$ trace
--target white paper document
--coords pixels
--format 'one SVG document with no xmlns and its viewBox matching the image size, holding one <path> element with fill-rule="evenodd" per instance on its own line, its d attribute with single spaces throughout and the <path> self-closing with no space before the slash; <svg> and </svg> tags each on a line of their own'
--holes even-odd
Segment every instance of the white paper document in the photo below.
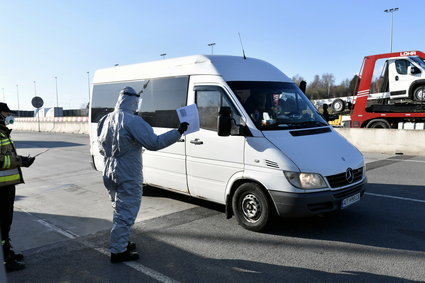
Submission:
<svg viewBox="0 0 425 283">
<path fill-rule="evenodd" d="M 196 104 L 192 104 L 187 106 L 176 109 L 180 123 L 185 122 L 189 123 L 188 130 L 183 134 L 189 134 L 194 132 L 199 131 L 200 127 L 198 111 Z"/>
</svg>

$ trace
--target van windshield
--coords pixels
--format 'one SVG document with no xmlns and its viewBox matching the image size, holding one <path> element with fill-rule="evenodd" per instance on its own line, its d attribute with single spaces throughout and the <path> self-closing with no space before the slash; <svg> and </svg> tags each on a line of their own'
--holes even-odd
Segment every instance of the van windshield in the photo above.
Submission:
<svg viewBox="0 0 425 283">
<path fill-rule="evenodd" d="M 232 81 L 227 83 L 240 101 L 256 126 L 260 130 L 280 130 L 319 127 L 328 125 L 303 93 L 294 83 L 282 82 L 264 82 L 242 81 Z"/>
<path fill-rule="evenodd" d="M 425 69 L 425 61 L 422 59 L 418 57 L 410 57 L 411 61 L 412 60 L 420 66 Z"/>
</svg>

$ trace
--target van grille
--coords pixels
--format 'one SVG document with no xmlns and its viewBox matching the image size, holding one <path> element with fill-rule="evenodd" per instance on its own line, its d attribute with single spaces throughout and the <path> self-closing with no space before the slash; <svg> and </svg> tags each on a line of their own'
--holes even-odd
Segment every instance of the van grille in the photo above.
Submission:
<svg viewBox="0 0 425 283">
<path fill-rule="evenodd" d="M 320 203 L 308 204 L 307 206 L 309 210 L 314 212 L 316 211 L 329 210 L 333 208 L 333 203 L 331 202 L 322 202 L 324 203 Z"/>
<path fill-rule="evenodd" d="M 336 199 L 340 199 L 345 198 L 349 196 L 353 195 L 359 192 L 361 192 L 362 188 L 361 184 L 356 186 L 347 188 L 348 189 L 343 189 L 340 191 L 333 194 Z"/>
<path fill-rule="evenodd" d="M 329 183 L 332 188 L 336 188 L 341 187 L 355 183 L 361 180 L 363 176 L 363 167 L 357 169 L 353 169 L 354 178 L 352 182 L 350 184 L 346 178 L 346 172 L 334 175 L 328 176 L 326 176 L 327 179 Z"/>
<path fill-rule="evenodd" d="M 265 160 L 266 166 L 274 168 L 279 168 L 279 167 L 278 163 L 273 161 L 267 160 Z"/>
</svg>

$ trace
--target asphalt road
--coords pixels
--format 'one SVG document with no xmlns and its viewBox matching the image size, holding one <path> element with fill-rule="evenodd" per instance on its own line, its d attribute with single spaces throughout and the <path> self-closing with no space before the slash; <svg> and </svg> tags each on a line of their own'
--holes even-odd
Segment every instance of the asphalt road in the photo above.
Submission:
<svg viewBox="0 0 425 283">
<path fill-rule="evenodd" d="M 137 245 L 142 258 L 135 262 L 123 264 L 109 264 L 108 239 L 112 213 L 108 197 L 103 187 L 100 173 L 91 169 L 87 135 L 12 132 L 20 155 L 36 154 L 47 148 L 51 149 L 39 156 L 31 168 L 23 169 L 26 183 L 17 187 L 16 207 L 12 238 L 15 249 L 25 252 L 27 269 L 7 274 L 9 282 L 219 282 L 227 281 L 250 282 L 425 282 L 425 156 L 395 156 L 365 153 L 369 183 L 365 197 L 362 201 L 336 214 L 327 216 L 293 220 L 278 220 L 267 233 L 255 233 L 242 229 L 234 219 L 226 220 L 223 206 L 152 188 L 145 188 L 141 211 L 133 230 L 132 239 Z"/>
</svg>

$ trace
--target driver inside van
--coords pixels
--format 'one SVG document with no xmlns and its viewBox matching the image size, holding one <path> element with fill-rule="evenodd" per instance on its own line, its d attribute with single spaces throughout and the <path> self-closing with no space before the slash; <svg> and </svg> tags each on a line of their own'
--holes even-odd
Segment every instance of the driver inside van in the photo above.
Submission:
<svg viewBox="0 0 425 283">
<path fill-rule="evenodd" d="M 256 92 L 258 93 L 254 93 L 249 97 L 248 98 L 246 104 L 246 108 L 255 125 L 258 126 L 262 125 L 263 123 L 264 118 L 264 114 L 266 114 L 266 119 L 268 115 L 267 102 L 267 95 L 263 92 Z"/>
</svg>

